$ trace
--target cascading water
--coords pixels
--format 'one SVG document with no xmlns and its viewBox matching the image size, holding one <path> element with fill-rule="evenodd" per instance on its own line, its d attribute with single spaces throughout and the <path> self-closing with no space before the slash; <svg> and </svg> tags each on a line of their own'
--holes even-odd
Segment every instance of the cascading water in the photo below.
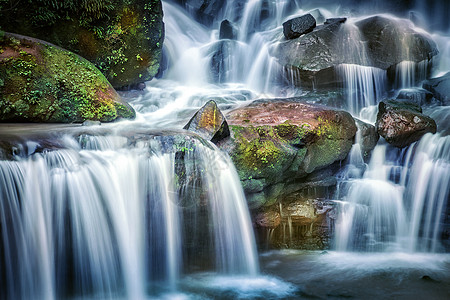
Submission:
<svg viewBox="0 0 450 300">
<path fill-rule="evenodd" d="M 380 141 L 367 165 L 357 142 L 353 147 L 345 172 L 339 179 L 339 212 L 335 230 L 337 252 L 307 254 L 311 259 L 301 259 L 295 251 L 261 255 L 264 273 L 275 274 L 298 285 L 302 291 L 293 295 L 294 287 L 273 277 L 258 275 L 259 267 L 249 215 L 236 173 L 228 158 L 208 143 L 184 132 L 179 135 L 188 136 L 181 144 L 167 135 L 149 134 L 156 128 L 181 128 L 197 109 L 213 98 L 223 111 L 259 97 L 269 98 L 304 95 L 305 90 L 297 86 L 300 76 L 297 70 L 286 70 L 270 53 L 270 49 L 283 38 L 281 25 L 288 19 L 312 12 L 320 27 L 326 18 L 347 16 L 334 43 L 344 62 L 336 67 L 337 76 L 342 80 L 346 103 L 336 105 L 371 123 L 375 122 L 378 102 L 396 89 L 418 87 L 425 76 L 437 76 L 449 71 L 449 38 L 444 34 L 433 34 L 441 53 L 433 58 L 433 69 L 429 70 L 428 61 L 413 63 L 407 60 L 388 71 L 371 67 L 364 39 L 355 24 L 361 15 L 387 11 L 381 8 L 396 1 L 377 1 L 366 5 L 350 0 L 317 8 L 317 1 L 227 0 L 210 27 L 200 24 L 173 1 L 163 1 L 166 30 L 164 48 L 168 66 L 160 78 L 148 82 L 145 91 L 124 94 L 137 112 L 136 120 L 100 126 L 113 131 L 105 135 L 94 129 L 90 134 L 68 135 L 47 147 L 34 140 L 17 146 L 10 161 L 0 160 L 0 298 L 18 299 L 91 298 L 279 298 L 334 298 L 351 297 L 362 298 L 372 291 L 372 280 L 392 283 L 391 273 L 397 274 L 408 287 L 419 285 L 430 291 L 430 284 L 444 287 L 448 279 L 441 269 L 448 270 L 448 255 L 430 254 L 448 251 L 448 245 L 442 243 L 448 221 L 449 146 L 448 107 L 429 107 L 423 110 L 437 120 L 439 134 L 427 135 L 406 150 L 395 149 Z M 229 19 L 237 29 L 236 40 L 220 40 L 218 28 L 222 19 Z M 404 275 L 411 265 L 422 273 Z M 423 1 L 415 1 L 415 7 L 421 9 Z M 372 298 L 381 298 L 387 295 L 371 294 Z M 413 280 L 422 276 L 426 279 L 418 283 Z M 428 274 L 437 281 L 426 282 Z M 352 289 L 361 284 L 359 294 Z M 355 252 L 381 252 L 375 255 Z M 337 284 L 344 287 L 336 291 Z"/>
<path fill-rule="evenodd" d="M 127 146 L 127 139 L 119 136 L 91 136 L 81 135 L 79 144 L 67 137 L 63 140 L 72 148 L 35 154 L 12 161 L 1 161 L 0 192 L 1 198 L 0 213 L 2 255 L 0 259 L 1 297 L 14 299 L 35 297 L 43 299 L 71 296 L 146 298 L 149 283 L 161 281 L 169 291 L 175 290 L 183 267 L 182 247 L 184 222 L 191 222 L 182 212 L 204 205 L 209 212 L 210 226 L 212 233 L 203 237 L 215 250 L 208 254 L 217 260 L 216 267 L 219 273 L 252 276 L 258 273 L 255 244 L 244 196 L 235 171 L 230 162 L 219 150 L 194 138 L 178 148 L 169 141 L 159 140 L 137 141 L 134 147 Z M 197 175 L 199 184 L 208 191 L 204 198 L 205 203 L 191 203 L 194 208 L 183 206 L 185 199 L 195 196 L 183 192 L 189 184 L 186 178 Z M 176 165 L 190 166 L 176 173 Z"/>
</svg>

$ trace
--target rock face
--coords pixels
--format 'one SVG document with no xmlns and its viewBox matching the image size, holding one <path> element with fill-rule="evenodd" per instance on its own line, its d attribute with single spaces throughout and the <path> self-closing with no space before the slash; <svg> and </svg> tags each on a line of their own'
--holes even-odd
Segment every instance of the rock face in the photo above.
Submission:
<svg viewBox="0 0 450 300">
<path fill-rule="evenodd" d="M 162 47 L 164 36 L 164 30 L 162 6 L 160 0 L 142 0 L 120 1 L 116 0 L 98 1 L 78 1 L 74 0 L 62 1 L 26 1 L 17 5 L 16 1 L 6 0 L 5 7 L 12 8 L 0 10 L 0 26 L 3 30 L 17 33 L 47 41 L 76 53 L 93 63 L 106 77 L 115 88 L 130 86 L 152 79 L 158 71 L 162 54 Z"/>
<path fill-rule="evenodd" d="M 318 26 L 311 32 L 292 40 L 279 40 L 278 44 L 273 46 L 270 50 L 270 54 L 277 59 L 281 65 L 299 75 L 295 84 L 307 87 L 311 86 L 320 87 L 342 83 L 342 78 L 337 78 L 335 68 L 338 64 L 354 64 L 374 67 L 386 70 L 394 67 L 399 63 L 406 60 L 417 62 L 428 60 L 438 53 L 436 45 L 427 35 L 417 32 L 411 28 L 409 21 L 393 19 L 380 16 L 375 16 L 357 22 L 353 25 L 345 23 L 335 22 Z"/>
<path fill-rule="evenodd" d="M 423 83 L 423 88 L 433 93 L 433 96 L 437 99 L 442 102 L 443 105 L 450 105 L 450 72 L 448 73 L 447 73 L 443 76 L 436 78 L 430 79 L 428 80 Z"/>
<path fill-rule="evenodd" d="M 235 27 L 231 22 L 227 20 L 223 20 L 220 25 L 219 35 L 219 39 L 228 39 L 235 40 L 237 37 L 237 31 Z"/>
<path fill-rule="evenodd" d="M 175 0 L 180 4 L 186 7 L 188 11 L 194 12 L 194 16 L 197 20 L 203 24 L 207 25 L 211 25 L 214 21 L 216 17 L 224 6 L 226 2 L 225 0 Z"/>
<path fill-rule="evenodd" d="M 120 97 L 99 70 L 89 62 L 75 54 L 45 42 L 35 39 L 8 33 L 0 32 L 0 121 L 7 122 L 82 122 L 86 120 L 112 121 L 118 118 L 134 118 L 135 112 L 129 105 L 122 101 Z"/>
<path fill-rule="evenodd" d="M 429 117 L 422 114 L 422 109 L 413 102 L 388 100 L 379 103 L 379 110 L 376 123 L 377 131 L 381 136 L 385 138 L 388 143 L 400 148 L 405 147 L 418 140 L 426 133 L 435 133 L 437 128 L 434 120 Z"/>
<path fill-rule="evenodd" d="M 306 15 L 289 20 L 284 23 L 283 24 L 283 32 L 284 36 L 288 39 L 293 39 L 297 38 L 302 35 L 311 32 L 316 26 L 316 21 L 314 17 L 310 14 L 306 14 Z"/>
<path fill-rule="evenodd" d="M 222 113 L 217 106 L 216 101 L 210 100 L 198 111 L 195 114 L 191 119 L 185 126 L 184 129 L 194 132 L 198 134 L 202 137 L 213 142 L 214 143 L 227 137 L 231 134 L 230 133 L 227 122 L 224 117 Z"/>
</svg>

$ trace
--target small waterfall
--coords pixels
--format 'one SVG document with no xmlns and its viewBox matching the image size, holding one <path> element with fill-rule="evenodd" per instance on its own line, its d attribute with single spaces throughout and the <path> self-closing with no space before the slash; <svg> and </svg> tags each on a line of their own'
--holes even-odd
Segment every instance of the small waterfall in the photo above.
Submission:
<svg viewBox="0 0 450 300">
<path fill-rule="evenodd" d="M 378 145 L 373 152 L 370 163 L 362 178 L 347 181 L 342 184 L 341 193 L 346 195 L 341 203 L 341 211 L 336 227 L 336 249 L 340 251 L 376 251 L 435 252 L 444 250 L 439 242 L 442 231 L 442 222 L 449 195 L 448 186 L 450 179 L 450 136 L 445 136 L 427 134 L 418 142 L 403 153 L 404 159 L 400 161 L 394 160 L 388 156 L 390 149 L 385 145 Z"/>
<path fill-rule="evenodd" d="M 386 71 L 376 68 L 350 64 L 341 64 L 336 67 L 336 71 L 339 76 L 344 79 L 344 83 L 347 101 L 347 108 L 349 112 L 356 116 L 358 116 L 362 109 L 371 106 L 376 105 L 382 98 L 387 88 L 387 78 Z M 364 115 L 360 117 L 364 119 Z"/>
<path fill-rule="evenodd" d="M 54 299 L 64 297 L 124 297 L 141 300 L 154 292 L 153 285 L 162 284 L 164 290 L 175 291 L 181 274 L 189 262 L 183 260 L 183 242 L 190 239 L 191 220 L 188 211 L 198 215 L 198 209 L 205 207 L 209 215 L 199 221 L 202 228 L 211 228 L 211 233 L 201 237 L 205 242 L 194 247 L 194 251 L 204 253 L 202 260 L 218 260 L 212 268 L 220 273 L 253 276 L 258 273 L 255 243 L 245 200 L 237 175 L 229 159 L 213 146 L 195 138 L 186 137 L 185 143 L 177 144 L 171 137 L 158 137 L 131 142 L 122 136 L 103 136 L 81 135 L 78 142 L 66 136 L 63 142 L 70 148 L 39 153 L 12 161 L 0 161 L 0 290 L 1 298 L 21 299 L 26 298 Z M 199 189 L 188 189 L 192 178 Z"/>
<path fill-rule="evenodd" d="M 396 65 L 395 77 L 396 75 L 395 82 L 395 87 L 399 89 L 413 87 L 418 86 L 421 81 L 425 80 L 428 72 L 428 61 L 422 61 L 418 63 L 410 61 L 404 61 Z"/>
</svg>

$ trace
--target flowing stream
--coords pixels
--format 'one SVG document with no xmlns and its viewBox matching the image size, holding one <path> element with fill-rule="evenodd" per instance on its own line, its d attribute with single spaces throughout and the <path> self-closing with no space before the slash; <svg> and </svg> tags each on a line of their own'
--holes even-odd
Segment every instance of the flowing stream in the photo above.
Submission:
<svg viewBox="0 0 450 300">
<path fill-rule="evenodd" d="M 416 24 L 431 32 L 441 51 L 432 67 L 425 62 L 415 63 L 404 61 L 396 67 L 393 86 L 389 85 L 387 71 L 368 66 L 367 47 L 354 24 L 363 16 L 385 12 L 386 0 L 355 7 L 353 1 L 344 1 L 339 5 L 324 0 L 318 9 L 316 1 L 294 1 L 228 0 L 210 25 L 203 25 L 174 1 L 163 1 L 165 29 L 164 55 L 168 65 L 159 78 L 148 82 L 144 91 L 130 91 L 122 95 L 137 111 L 136 120 L 90 127 L 85 130 L 70 126 L 56 128 L 34 125 L 13 127 L 9 133 L 24 137 L 16 141 L 12 160 L 0 160 L 0 299 L 118 298 L 141 299 L 319 298 L 414 297 L 445 299 L 450 292 L 450 261 L 448 244 L 450 163 L 449 109 L 445 106 L 428 106 L 423 110 L 438 123 L 438 134 L 426 134 L 421 140 L 402 150 L 394 148 L 381 139 L 367 162 L 363 158 L 357 140 L 340 174 L 334 202 L 338 212 L 335 226 L 334 249 L 328 252 L 272 251 L 258 254 L 249 211 L 239 179 L 231 160 L 211 143 L 180 130 L 195 112 L 208 100 L 214 99 L 223 111 L 243 105 L 255 99 L 315 95 L 313 90 L 295 86 L 298 74 L 286 70 L 269 54 L 282 34 L 282 22 L 309 12 L 323 23 L 326 18 L 348 16 L 348 20 L 337 36 L 343 57 L 351 55 L 358 64 L 341 64 L 336 69 L 337 76 L 343 79 L 342 103 L 337 106 L 370 123 L 375 121 L 378 102 L 398 93 L 400 89 L 417 89 L 428 74 L 438 76 L 450 70 L 450 27 L 438 8 L 446 2 L 431 3 L 439 23 Z M 232 21 L 236 29 L 236 40 L 219 40 L 219 25 L 224 18 Z M 424 20 L 430 20 L 422 1 L 412 2 Z M 26 138 L 31 131 L 47 137 L 40 141 Z"/>
</svg>

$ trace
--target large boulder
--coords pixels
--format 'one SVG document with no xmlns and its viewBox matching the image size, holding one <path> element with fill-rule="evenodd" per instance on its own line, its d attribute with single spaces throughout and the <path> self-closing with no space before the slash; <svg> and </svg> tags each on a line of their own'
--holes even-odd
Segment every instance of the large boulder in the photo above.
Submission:
<svg viewBox="0 0 450 300">
<path fill-rule="evenodd" d="M 297 74 L 294 84 L 306 87 L 313 86 L 317 87 L 341 84 L 343 79 L 336 76 L 336 66 L 343 64 L 354 64 L 379 68 L 385 70 L 395 70 L 395 66 L 403 61 L 419 62 L 428 60 L 438 53 L 436 45 L 428 35 L 414 30 L 410 22 L 406 20 L 394 19 L 382 16 L 375 16 L 364 19 L 353 24 L 341 23 L 342 21 L 331 22 L 317 27 L 311 32 L 292 40 L 286 40 L 282 38 L 270 49 L 270 53 L 284 68 Z"/>
<path fill-rule="evenodd" d="M 226 19 L 221 22 L 219 32 L 219 39 L 229 39 L 233 40 L 237 39 L 237 30 L 235 26 L 228 20 L 227 21 Z"/>
<path fill-rule="evenodd" d="M 403 148 L 420 139 L 425 133 L 436 133 L 436 122 L 431 118 L 423 114 L 421 108 L 413 102 L 403 101 L 387 100 L 379 103 L 379 109 L 376 122 L 377 132 L 386 139 L 386 141 L 396 147 Z"/>
<path fill-rule="evenodd" d="M 102 74 L 93 64 L 75 54 L 43 41 L 0 31 L 0 122 L 82 122 L 86 120 L 112 121 L 119 118 L 133 118 L 135 114 L 134 110 L 124 102 Z"/>
<path fill-rule="evenodd" d="M 298 102 L 296 98 L 277 100 L 258 100 L 247 106 L 229 112 L 226 116 L 230 128 L 231 138 L 218 143 L 219 147 L 228 152 L 236 167 L 245 191 L 249 194 L 250 205 L 254 208 L 275 203 L 278 197 L 286 191 L 285 185 L 292 181 L 307 177 L 315 171 L 325 168 L 346 157 L 351 148 L 356 131 L 355 122 L 349 113 L 335 110 L 322 106 Z M 296 186 L 292 186 L 294 192 Z"/>
<path fill-rule="evenodd" d="M 76 0 L 62 1 L 47 1 L 43 0 L 31 1 L 23 1 L 18 5 L 17 1 L 5 0 L 4 9 L 0 9 L 0 29 L 17 33 L 47 41 L 76 53 L 94 63 L 102 72 L 115 88 L 131 86 L 151 79 L 157 74 L 160 64 L 164 34 L 163 14 L 161 0 L 141 0 L 121 1 L 117 0 L 97 1 L 80 1 Z"/>
<path fill-rule="evenodd" d="M 316 20 L 311 14 L 307 14 L 302 16 L 291 19 L 283 23 L 283 33 L 287 40 L 288 39 L 293 39 L 297 38 L 302 35 L 311 32 L 316 26 Z"/>
<path fill-rule="evenodd" d="M 428 80 L 423 83 L 423 88 L 431 92 L 435 98 L 442 102 L 442 104 L 446 105 L 450 105 L 450 72 L 449 72 L 444 75 L 440 77 L 434 78 Z"/>
</svg>

